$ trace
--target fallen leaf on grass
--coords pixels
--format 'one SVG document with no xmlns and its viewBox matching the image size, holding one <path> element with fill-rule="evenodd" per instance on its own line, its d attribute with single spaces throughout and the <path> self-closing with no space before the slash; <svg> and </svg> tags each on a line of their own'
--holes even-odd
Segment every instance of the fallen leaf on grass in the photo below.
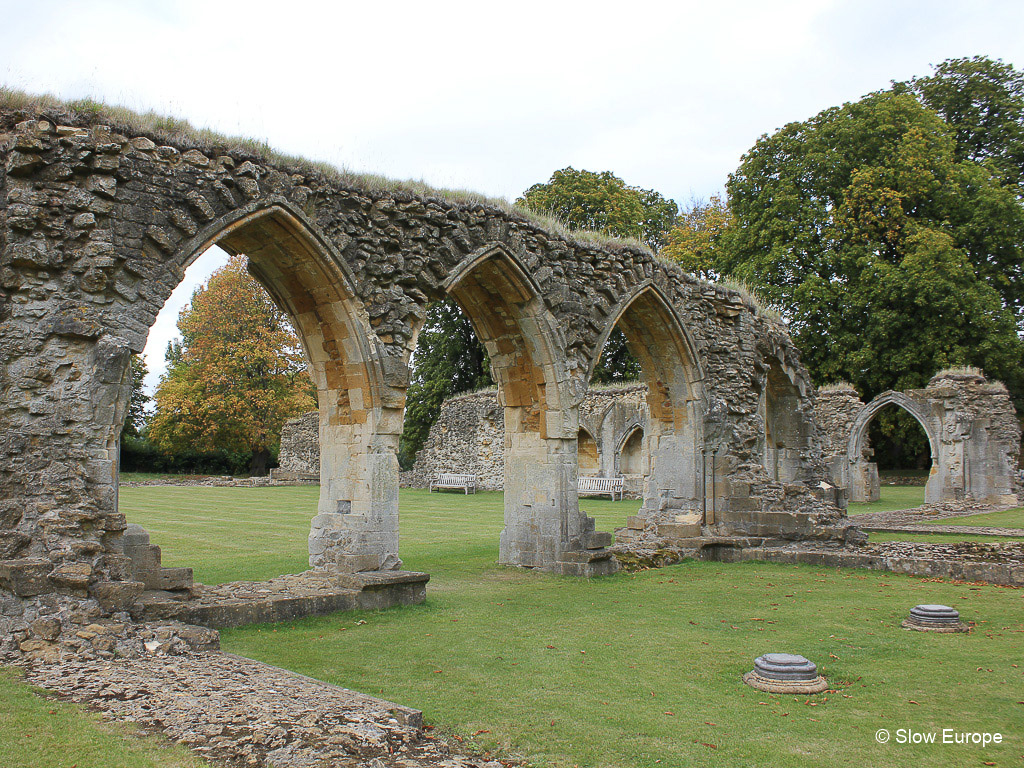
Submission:
<svg viewBox="0 0 1024 768">
<path fill-rule="evenodd" d="M 477 731 L 471 735 L 476 736 L 487 733 L 490 733 L 490 730 L 486 729 L 482 729 Z"/>
</svg>

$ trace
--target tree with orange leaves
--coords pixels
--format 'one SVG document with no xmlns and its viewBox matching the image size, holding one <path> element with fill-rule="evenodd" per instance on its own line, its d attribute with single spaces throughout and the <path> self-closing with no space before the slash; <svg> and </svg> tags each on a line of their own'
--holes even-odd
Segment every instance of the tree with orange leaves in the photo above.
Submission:
<svg viewBox="0 0 1024 768">
<path fill-rule="evenodd" d="M 162 451 L 225 451 L 250 454 L 250 474 L 264 476 L 285 420 L 316 408 L 316 399 L 300 343 L 287 317 L 246 269 L 247 258 L 238 255 L 213 274 L 207 284 L 197 289 L 178 319 L 181 341 L 171 341 L 167 355 L 169 366 L 155 393 L 156 409 L 149 430 L 149 437 Z"/>
</svg>

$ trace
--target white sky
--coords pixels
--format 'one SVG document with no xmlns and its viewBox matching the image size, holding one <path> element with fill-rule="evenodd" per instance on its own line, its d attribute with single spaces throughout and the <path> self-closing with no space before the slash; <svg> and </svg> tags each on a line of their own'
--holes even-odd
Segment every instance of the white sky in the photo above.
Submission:
<svg viewBox="0 0 1024 768">
<path fill-rule="evenodd" d="M 262 139 L 281 151 L 393 177 L 422 179 L 435 186 L 465 188 L 512 199 L 564 166 L 614 172 L 630 184 L 656 190 L 680 203 L 717 193 L 759 135 L 918 74 L 947 58 L 984 54 L 1024 68 L 1024 4 L 1018 0 L 795 0 L 717 2 L 485 2 L 350 2 L 186 0 L 0 0 L 0 83 L 71 99 L 85 97 L 183 117 L 198 126 Z M 196 262 L 158 320 L 146 351 L 153 384 L 163 367 L 162 356 L 182 305 L 225 257 L 212 254 Z"/>
</svg>

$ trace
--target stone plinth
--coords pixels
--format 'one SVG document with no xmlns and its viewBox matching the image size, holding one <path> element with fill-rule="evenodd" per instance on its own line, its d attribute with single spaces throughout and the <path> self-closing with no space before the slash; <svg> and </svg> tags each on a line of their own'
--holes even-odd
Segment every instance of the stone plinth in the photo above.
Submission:
<svg viewBox="0 0 1024 768">
<path fill-rule="evenodd" d="M 958 611 L 952 607 L 936 604 L 922 604 L 912 608 L 908 617 L 901 623 L 902 627 L 909 630 L 938 632 L 943 633 L 961 633 L 970 631 L 970 627 L 960 620 Z"/>
<path fill-rule="evenodd" d="M 801 655 L 782 653 L 769 653 L 757 658 L 753 670 L 744 675 L 743 679 L 745 683 L 756 689 L 771 693 L 798 694 L 810 694 L 819 693 L 827 689 L 827 683 L 823 677 L 818 674 L 816 665 Z"/>
</svg>

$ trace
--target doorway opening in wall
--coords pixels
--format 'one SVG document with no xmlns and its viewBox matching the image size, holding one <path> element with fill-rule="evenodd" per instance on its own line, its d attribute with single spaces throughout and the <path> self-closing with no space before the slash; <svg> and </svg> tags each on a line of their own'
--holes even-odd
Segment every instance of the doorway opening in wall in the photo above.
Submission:
<svg viewBox="0 0 1024 768">
<path fill-rule="evenodd" d="M 303 347 L 289 317 L 250 273 L 245 255 L 232 256 L 214 245 L 193 262 L 155 320 L 143 355 L 133 359 L 131 396 L 121 440 L 119 505 L 131 524 L 143 526 L 145 533 L 133 527 L 127 536 L 130 546 L 149 552 L 161 567 L 192 566 L 197 580 L 209 584 L 238 580 L 260 580 L 308 568 L 307 538 L 311 511 L 316 509 L 316 488 L 247 488 L 241 495 L 233 485 L 264 477 L 275 464 L 282 425 L 288 419 L 317 409 L 316 391 L 310 379 Z M 242 533 L 258 529 L 260 536 Z"/>
<path fill-rule="evenodd" d="M 934 462 L 927 433 L 916 418 L 897 404 L 888 404 L 871 417 L 860 443 L 860 462 L 853 467 L 851 502 L 879 501 L 882 487 L 886 488 L 886 494 L 901 506 L 914 507 L 924 503 L 925 489 Z"/>
</svg>

